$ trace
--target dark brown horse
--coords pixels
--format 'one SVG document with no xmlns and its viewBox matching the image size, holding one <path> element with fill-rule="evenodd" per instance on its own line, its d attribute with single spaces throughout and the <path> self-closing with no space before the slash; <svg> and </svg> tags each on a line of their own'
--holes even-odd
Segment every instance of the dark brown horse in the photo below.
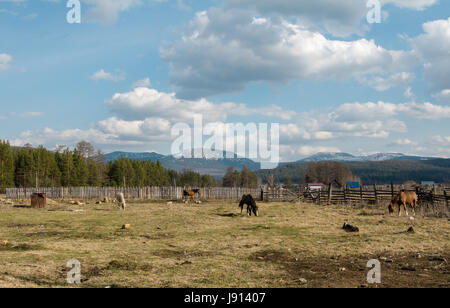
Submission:
<svg viewBox="0 0 450 308">
<path fill-rule="evenodd" d="M 416 210 L 418 203 L 418 197 L 416 193 L 417 192 L 408 192 L 402 191 L 394 197 L 389 205 L 389 212 L 390 214 L 394 213 L 395 209 L 395 205 L 399 207 L 399 216 L 401 216 L 401 209 L 402 205 L 405 211 L 407 216 L 409 216 L 407 208 L 407 205 L 410 205 L 412 207 L 414 216 L 416 215 Z"/>
<path fill-rule="evenodd" d="M 201 192 L 200 189 L 194 189 L 192 190 L 184 190 L 183 192 L 183 196 L 186 201 L 187 201 L 188 198 L 192 198 L 190 199 L 194 200 L 195 195 L 198 195 L 199 198 L 201 196 Z"/>
<path fill-rule="evenodd" d="M 252 211 L 257 218 L 259 215 L 259 209 L 257 205 L 256 206 L 256 202 L 252 196 L 253 195 L 244 195 L 241 200 L 239 206 L 241 209 L 241 214 L 242 216 L 244 204 L 245 205 L 247 205 L 247 215 L 250 216 L 252 215 Z"/>
</svg>

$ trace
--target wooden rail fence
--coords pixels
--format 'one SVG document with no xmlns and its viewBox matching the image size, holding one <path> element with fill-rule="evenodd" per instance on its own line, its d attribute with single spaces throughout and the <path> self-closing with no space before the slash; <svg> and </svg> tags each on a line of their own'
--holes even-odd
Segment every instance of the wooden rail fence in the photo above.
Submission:
<svg viewBox="0 0 450 308">
<path fill-rule="evenodd" d="M 10 188 L 6 189 L 6 198 L 16 200 L 29 199 L 33 193 L 45 193 L 49 199 L 91 199 L 114 198 L 117 193 L 124 193 L 126 199 L 157 200 L 182 200 L 184 188 L 180 187 L 51 187 L 49 188 Z M 201 199 L 213 200 L 240 199 L 245 194 L 251 194 L 258 197 L 262 191 L 259 189 L 235 188 L 228 188 L 216 187 L 214 188 L 205 188 L 201 189 Z"/>
<path fill-rule="evenodd" d="M 430 205 L 440 204 L 448 207 L 450 199 L 450 187 L 446 186 L 433 186 L 435 187 L 423 186 L 409 187 L 401 185 L 394 185 L 380 185 L 366 186 L 355 189 L 345 188 L 337 188 L 330 185 L 326 188 L 321 190 L 310 190 L 303 188 L 294 190 L 281 188 L 269 189 L 264 192 L 264 200 L 269 201 L 274 201 L 279 200 L 290 201 L 299 200 L 321 204 L 346 204 L 351 203 L 376 204 L 388 204 L 396 194 L 403 190 L 408 191 L 416 191 L 419 198 L 419 203 Z"/>
</svg>

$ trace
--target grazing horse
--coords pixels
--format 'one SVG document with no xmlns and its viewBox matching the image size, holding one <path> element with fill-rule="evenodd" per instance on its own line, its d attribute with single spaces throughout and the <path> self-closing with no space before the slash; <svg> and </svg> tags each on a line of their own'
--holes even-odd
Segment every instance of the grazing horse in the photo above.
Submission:
<svg viewBox="0 0 450 308">
<path fill-rule="evenodd" d="M 183 192 L 183 196 L 186 201 L 187 201 L 187 198 L 191 198 L 193 201 L 196 194 L 199 198 L 201 195 L 200 189 L 194 189 L 192 190 L 184 190 Z"/>
<path fill-rule="evenodd" d="M 256 206 L 256 202 L 252 196 L 253 195 L 244 195 L 241 200 L 239 206 L 241 209 L 241 214 L 242 216 L 244 204 L 245 205 L 247 205 L 247 215 L 250 216 L 252 215 L 252 211 L 257 218 L 259 215 L 259 209 L 257 205 Z"/>
<path fill-rule="evenodd" d="M 414 216 L 416 215 L 416 210 L 418 203 L 418 197 L 416 193 L 417 192 L 408 192 L 402 191 L 394 197 L 389 205 L 389 212 L 390 214 L 394 213 L 395 209 L 395 206 L 398 205 L 399 209 L 399 216 L 401 216 L 401 207 L 403 206 L 407 216 L 409 216 L 407 209 L 407 205 L 409 205 L 412 207 Z"/>
<path fill-rule="evenodd" d="M 117 193 L 116 198 L 119 204 L 119 207 L 123 210 L 127 209 L 126 208 L 126 203 L 125 198 L 123 193 Z"/>
</svg>

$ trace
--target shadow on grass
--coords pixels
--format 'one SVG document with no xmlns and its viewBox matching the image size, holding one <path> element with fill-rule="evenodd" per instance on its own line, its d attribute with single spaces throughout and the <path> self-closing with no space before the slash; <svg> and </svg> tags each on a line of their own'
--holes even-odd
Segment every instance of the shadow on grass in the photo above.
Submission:
<svg viewBox="0 0 450 308">
<path fill-rule="evenodd" d="M 233 213 L 230 213 L 226 214 L 216 214 L 217 216 L 231 218 L 242 217 L 240 216 L 242 215 Z"/>
<path fill-rule="evenodd" d="M 3 251 L 7 251 L 20 252 L 38 250 L 44 250 L 45 248 L 43 246 L 39 245 L 37 245 L 21 244 L 17 245 L 8 244 L 4 246 L 0 246 L 0 252 Z"/>
</svg>

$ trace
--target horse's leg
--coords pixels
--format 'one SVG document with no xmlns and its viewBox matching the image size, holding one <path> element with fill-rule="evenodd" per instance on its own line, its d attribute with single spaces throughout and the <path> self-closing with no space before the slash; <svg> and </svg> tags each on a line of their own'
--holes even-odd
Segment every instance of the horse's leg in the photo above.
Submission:
<svg viewBox="0 0 450 308">
<path fill-rule="evenodd" d="M 403 207 L 406 213 L 406 216 L 409 216 L 407 205 L 407 203 L 405 202 L 403 202 Z"/>
<path fill-rule="evenodd" d="M 398 216 L 401 217 L 401 212 L 402 206 L 399 202 L 398 206 L 399 210 Z"/>
</svg>

